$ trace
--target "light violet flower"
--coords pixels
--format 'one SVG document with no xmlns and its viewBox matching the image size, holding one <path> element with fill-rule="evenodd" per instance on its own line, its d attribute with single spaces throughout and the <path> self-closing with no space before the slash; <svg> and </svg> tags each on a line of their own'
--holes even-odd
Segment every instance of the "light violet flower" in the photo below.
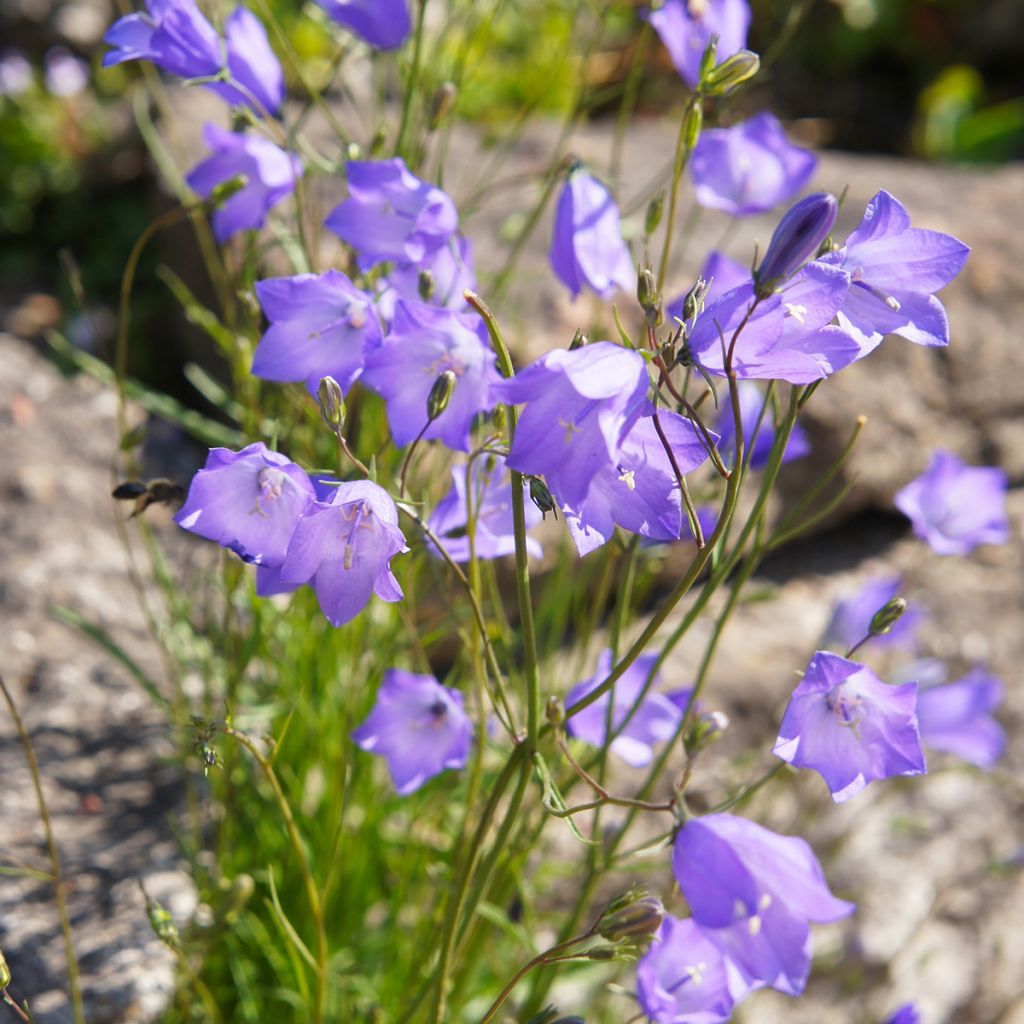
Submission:
<svg viewBox="0 0 1024 1024">
<path fill-rule="evenodd" d="M 571 171 L 563 187 L 557 204 L 550 256 L 551 264 L 557 276 L 576 299 L 585 284 L 601 298 L 609 299 L 617 289 L 632 291 L 636 283 L 636 272 L 628 248 L 622 238 L 619 211 L 608 189 L 581 166 Z"/>
<path fill-rule="evenodd" d="M 930 748 L 949 753 L 984 769 L 990 769 L 1002 754 L 1005 746 L 1005 733 L 991 713 L 1003 702 L 1003 687 L 1000 681 L 978 667 L 958 681 L 924 688 L 919 691 L 917 711 L 921 741 Z"/>
<path fill-rule="evenodd" d="M 213 231 L 218 242 L 223 242 L 239 231 L 257 229 L 263 226 L 271 209 L 294 191 L 296 183 L 302 174 L 302 164 L 297 156 L 278 147 L 265 138 L 234 133 L 210 124 L 204 126 L 203 138 L 213 154 L 194 168 L 186 177 L 187 183 L 198 195 L 210 197 L 217 187 L 239 176 L 244 177 L 245 183 L 241 190 L 230 196 L 213 215 Z"/>
<path fill-rule="evenodd" d="M 66 47 L 56 47 L 47 51 L 44 58 L 44 83 L 48 91 L 54 96 L 68 98 L 81 93 L 88 85 L 90 74 L 88 64 L 73 54 Z"/>
<path fill-rule="evenodd" d="M 20 95 L 32 87 L 34 79 L 32 66 L 25 56 L 20 52 L 15 50 L 5 50 L 0 56 L 0 96 L 12 97 Z"/>
<path fill-rule="evenodd" d="M 688 819 L 677 835 L 672 862 L 673 871 L 697 924 L 738 970 L 747 986 L 767 985 L 794 996 L 802 993 L 810 968 L 811 944 L 809 922 L 832 922 L 848 916 L 855 906 L 831 895 L 819 864 L 808 844 L 800 838 L 779 835 L 745 819 L 728 814 L 711 814 Z"/>
<path fill-rule="evenodd" d="M 720 63 L 745 46 L 750 19 L 750 10 L 746 0 L 666 0 L 661 6 L 646 13 L 646 17 L 657 32 L 681 77 L 693 88 L 698 85 L 701 59 L 712 34 L 717 35 L 716 63 Z"/>
<path fill-rule="evenodd" d="M 884 1024 L 920 1024 L 921 1018 L 916 1006 L 912 1003 L 908 1003 L 897 1009 L 892 1015 L 885 1019 Z"/>
<path fill-rule="evenodd" d="M 412 793 L 430 779 L 447 769 L 461 769 L 466 765 L 472 741 L 472 724 L 464 711 L 461 692 L 441 686 L 433 677 L 393 669 L 386 672 L 373 709 L 368 717 L 352 734 L 353 741 L 365 751 L 385 758 L 397 792 L 402 796 Z"/>
<path fill-rule="evenodd" d="M 810 151 L 789 142 L 779 121 L 771 113 L 763 113 L 730 128 L 707 130 L 701 134 L 690 160 L 690 172 L 694 183 L 697 202 L 704 207 L 720 210 L 736 217 L 765 212 L 791 199 L 807 185 L 817 165 L 817 159 Z"/>
<path fill-rule="evenodd" d="M 813 769 L 823 776 L 835 802 L 843 802 L 858 794 L 872 781 L 896 775 L 916 775 L 926 772 L 916 716 L 917 683 L 894 686 L 884 683 L 865 666 L 829 652 L 818 651 L 813 656 L 785 711 L 773 753 L 793 766 Z"/>
<path fill-rule="evenodd" d="M 1002 544 L 1008 542 L 1010 534 L 1005 502 L 1008 479 L 1005 471 L 996 467 L 969 467 L 950 452 L 935 451 L 926 472 L 897 492 L 893 500 L 897 508 L 912 521 L 914 533 L 940 555 L 964 555 L 980 544 Z"/>
<path fill-rule="evenodd" d="M 370 296 L 357 289 L 343 272 L 331 269 L 320 275 L 306 274 L 257 281 L 255 288 L 261 306 L 271 325 L 264 334 L 254 354 L 252 372 L 256 376 L 271 381 L 304 381 L 310 392 L 315 395 L 321 378 L 332 375 L 345 393 L 362 373 L 365 353 L 381 346 L 381 333 Z"/>
<path fill-rule="evenodd" d="M 900 593 L 901 581 L 897 575 L 868 581 L 855 594 L 841 599 L 837 602 L 825 634 L 824 644 L 830 646 L 834 645 L 847 649 L 854 647 L 868 634 L 873 615 Z M 912 648 L 915 644 L 914 633 L 925 617 L 919 609 L 910 605 L 888 632 L 877 635 L 871 642 L 877 646 L 890 646 Z"/>
<path fill-rule="evenodd" d="M 380 288 L 375 299 L 378 312 L 382 319 L 389 322 L 394 319 L 396 303 L 400 300 L 425 303 L 457 311 L 469 309 L 464 297 L 465 290 L 475 291 L 477 286 L 472 264 L 472 247 L 468 239 L 453 234 L 448 242 L 428 255 L 419 263 L 398 263 L 380 282 Z M 420 285 L 424 279 L 430 282 L 430 293 L 425 299 Z"/>
<path fill-rule="evenodd" d="M 740 380 L 737 385 L 743 425 L 745 451 L 751 469 L 761 469 L 767 462 L 774 442 L 775 432 L 771 405 L 764 409 L 765 394 L 757 384 L 748 380 Z M 730 402 L 724 402 L 714 426 L 721 436 L 717 446 L 728 464 L 735 456 L 735 421 Z M 806 434 L 798 421 L 793 426 L 782 457 L 783 464 L 799 459 L 809 454 L 811 447 Z"/>
<path fill-rule="evenodd" d="M 402 600 L 403 593 L 390 568 L 390 560 L 394 555 L 408 550 L 398 523 L 397 510 L 392 500 L 382 488 L 366 479 L 339 484 L 329 502 L 312 501 L 295 526 L 280 573 L 282 583 L 311 583 L 326 618 L 336 627 L 345 624 L 361 612 L 373 593 L 387 603 Z"/>
<path fill-rule="evenodd" d="M 231 82 L 213 83 L 207 86 L 232 106 L 248 106 L 258 114 L 277 114 L 284 99 L 284 79 L 283 70 L 269 43 L 265 29 L 261 21 L 245 7 L 238 6 L 228 18 L 224 26 L 227 66 Z"/>
<path fill-rule="evenodd" d="M 411 26 L 407 0 L 317 0 L 318 4 L 335 22 L 359 36 L 376 48 L 385 50 L 399 48 L 408 36 Z"/>
</svg>

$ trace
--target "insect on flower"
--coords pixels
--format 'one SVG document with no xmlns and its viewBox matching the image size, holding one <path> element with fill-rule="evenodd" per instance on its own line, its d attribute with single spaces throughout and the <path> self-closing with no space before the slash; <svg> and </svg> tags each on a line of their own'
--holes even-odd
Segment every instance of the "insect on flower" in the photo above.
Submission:
<svg viewBox="0 0 1024 1024">
<path fill-rule="evenodd" d="M 112 497 L 117 500 L 135 501 L 135 507 L 129 518 L 142 514 L 151 504 L 164 504 L 179 503 L 183 501 L 186 493 L 184 487 L 170 479 L 156 478 L 144 483 L 137 481 L 127 481 L 116 486 L 112 492 Z"/>
</svg>

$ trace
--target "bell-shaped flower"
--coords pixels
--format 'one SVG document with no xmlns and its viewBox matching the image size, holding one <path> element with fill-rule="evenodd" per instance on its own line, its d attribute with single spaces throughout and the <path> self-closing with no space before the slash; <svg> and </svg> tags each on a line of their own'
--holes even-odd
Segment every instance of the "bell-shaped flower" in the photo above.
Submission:
<svg viewBox="0 0 1024 1024">
<path fill-rule="evenodd" d="M 748 380 L 739 380 L 737 387 L 743 427 L 745 454 L 751 469 L 761 469 L 767 462 L 774 444 L 775 432 L 772 409 L 770 403 L 765 409 L 765 394 L 755 382 Z M 727 463 L 735 457 L 735 420 L 730 402 L 723 402 L 715 426 L 720 435 L 719 450 Z M 797 421 L 793 426 L 782 457 L 783 464 L 799 459 L 809 454 L 811 447 L 805 431 Z"/>
<path fill-rule="evenodd" d="M 926 471 L 895 494 L 893 501 L 897 508 L 912 521 L 914 534 L 926 542 L 935 553 L 942 555 L 964 555 L 980 544 L 1004 544 L 1010 539 L 1010 532 L 1005 503 L 1008 480 L 1006 472 L 997 467 L 969 467 L 951 453 L 939 450 L 934 453 Z"/>
<path fill-rule="evenodd" d="M 427 525 L 439 539 L 446 553 L 456 562 L 466 562 L 470 560 L 471 548 L 467 528 L 471 505 L 475 527 L 472 550 L 476 558 L 487 560 L 515 553 L 511 479 L 503 458 L 498 455 L 473 459 L 471 466 L 461 465 L 452 467 L 453 486 L 430 515 Z M 541 512 L 526 495 L 524 510 L 527 530 L 538 525 L 542 518 Z M 539 559 L 542 554 L 541 546 L 534 538 L 526 537 L 528 555 Z"/>
<path fill-rule="evenodd" d="M 253 354 L 252 374 L 270 381 L 304 381 L 312 394 L 316 394 L 321 378 L 332 375 L 345 393 L 362 373 L 365 353 L 380 347 L 381 334 L 371 297 L 355 287 L 346 275 L 333 269 L 319 275 L 305 274 L 258 281 L 255 286 L 257 296 L 270 325 Z"/>
<path fill-rule="evenodd" d="M 386 50 L 398 48 L 409 35 L 411 24 L 407 0 L 317 0 L 318 5 L 337 23 L 357 35 L 376 48 Z"/>
<path fill-rule="evenodd" d="M 705 934 L 693 919 L 681 919 L 666 915 L 648 950 L 637 965 L 637 999 L 642 1010 L 654 1024 L 718 1024 L 729 1020 L 737 1000 L 730 990 L 728 966 L 722 952 Z"/>
<path fill-rule="evenodd" d="M 585 284 L 601 298 L 608 299 L 619 289 L 629 292 L 636 287 L 636 271 L 628 249 L 622 237 L 619 211 L 609 189 L 579 165 L 569 173 L 558 199 L 550 255 L 551 264 L 557 276 L 576 298 Z"/>
<path fill-rule="evenodd" d="M 264 138 L 230 132 L 208 123 L 204 128 L 203 139 L 213 154 L 196 166 L 186 177 L 187 184 L 199 195 L 209 198 L 219 186 L 239 177 L 244 178 L 244 185 L 227 199 L 213 214 L 213 232 L 218 242 L 223 242 L 239 231 L 262 228 L 271 209 L 294 191 L 295 186 L 302 173 L 302 164 L 298 157 Z"/>
<path fill-rule="evenodd" d="M 430 779 L 447 769 L 462 769 L 467 762 L 472 741 L 472 724 L 465 712 L 461 693 L 443 686 L 431 676 L 393 669 L 386 672 L 370 715 L 352 734 L 353 741 L 363 750 L 385 758 L 396 790 L 401 797 L 412 793 Z"/>
<path fill-rule="evenodd" d="M 489 388 L 499 380 L 493 351 L 489 346 L 484 325 L 476 315 L 466 315 L 416 302 L 399 301 L 396 306 L 393 323 L 381 346 L 366 354 L 363 384 L 375 391 L 387 402 L 387 414 L 395 445 L 400 448 L 421 436 L 425 439 L 439 439 L 451 449 L 469 451 L 472 424 L 475 417 L 493 406 Z M 428 414 L 428 398 L 437 379 L 446 370 L 455 374 L 454 390 L 444 410 L 432 421 Z"/>
<path fill-rule="evenodd" d="M 651 541 L 669 542 L 679 539 L 687 520 L 674 467 L 655 426 L 653 416 L 642 416 L 623 439 L 615 464 L 602 467 L 595 473 L 586 499 L 578 510 L 564 505 L 563 510 L 568 528 L 580 555 L 585 555 L 610 540 L 616 525 Z M 709 458 L 705 443 L 689 419 L 663 409 L 659 414 L 659 422 L 680 472 L 685 475 L 703 464 Z M 712 442 L 718 436 L 709 431 Z"/>
<path fill-rule="evenodd" d="M 613 689 L 568 719 L 567 728 L 570 735 L 596 747 L 603 747 L 607 741 L 609 705 L 612 701 L 612 731 L 616 731 L 630 713 L 634 712 L 623 730 L 612 741 L 609 749 L 632 767 L 645 767 L 654 757 L 653 744 L 671 739 L 682 720 L 683 713 L 678 703 L 653 689 L 658 684 L 658 676 L 654 677 L 650 690 L 641 698 L 647 679 L 657 659 L 656 655 L 639 656 L 616 682 Z M 600 655 L 596 674 L 573 687 L 566 696 L 565 705 L 570 707 L 596 689 L 609 674 L 613 666 L 611 649 L 606 649 Z"/>
<path fill-rule="evenodd" d="M 179 526 L 234 551 L 247 562 L 276 567 L 281 565 L 297 522 L 314 497 L 314 490 L 306 473 L 286 457 L 257 442 L 237 452 L 224 448 L 211 449 L 204 467 L 193 477 L 184 505 L 174 517 Z"/>
<path fill-rule="evenodd" d="M 492 399 L 509 403 L 525 403 L 508 458 L 508 465 L 520 472 L 544 477 L 559 504 L 581 509 L 594 479 L 601 470 L 616 467 L 624 440 L 640 417 L 650 411 L 647 396 L 649 377 L 642 355 L 609 342 L 596 342 L 573 351 L 559 349 L 551 351 L 512 377 L 492 386 Z"/>
<path fill-rule="evenodd" d="M 823 776 L 835 802 L 844 802 L 861 792 L 870 781 L 897 775 L 918 775 L 927 771 L 921 747 L 916 712 L 918 686 L 913 682 L 895 686 L 886 684 L 864 666 L 833 653 L 818 650 L 812 658 L 785 711 L 773 753 L 793 766 L 811 768 Z"/>
<path fill-rule="evenodd" d="M 712 35 L 717 36 L 716 63 L 720 63 L 745 47 L 750 19 L 750 11 L 747 0 L 666 0 L 661 6 L 648 12 L 644 15 L 657 32 L 681 77 L 692 87 L 696 87 L 699 81 L 702 56 Z"/>
<path fill-rule="evenodd" d="M 824 645 L 849 649 L 860 643 L 868 635 L 874 615 L 900 593 L 902 583 L 898 576 L 888 576 L 869 581 L 855 593 L 837 601 L 825 632 Z M 915 645 L 914 633 L 924 619 L 923 613 L 914 606 L 909 606 L 886 633 L 880 633 L 872 638 L 872 645 L 911 648 Z"/>
<path fill-rule="evenodd" d="M 349 197 L 334 208 L 325 220 L 325 225 L 356 250 L 360 269 L 365 270 L 382 261 L 419 264 L 447 243 L 457 227 L 458 215 L 454 203 L 440 188 L 423 181 L 410 172 L 401 157 L 384 161 L 349 162 L 346 167 Z"/>
<path fill-rule="evenodd" d="M 374 594 L 387 603 L 402 600 L 403 593 L 390 568 L 390 558 L 407 550 L 394 503 L 382 488 L 366 479 L 342 483 L 336 487 L 329 502 L 312 501 L 296 525 L 281 568 L 280 578 L 283 583 L 296 584 L 310 582 L 316 592 L 321 609 L 333 626 L 341 626 L 360 613 Z"/>
<path fill-rule="evenodd" d="M 1005 747 L 1005 733 L 991 714 L 1003 701 L 1003 687 L 1000 681 L 978 667 L 957 681 L 933 686 L 923 686 L 918 693 L 917 715 L 922 742 L 929 748 L 949 753 L 984 769 L 990 769 L 1002 754 Z"/>
<path fill-rule="evenodd" d="M 816 168 L 817 160 L 812 152 L 789 142 L 779 121 L 772 114 L 765 112 L 729 128 L 711 129 L 702 133 L 692 153 L 690 167 L 697 202 L 704 207 L 723 211 L 733 216 L 745 216 L 764 212 L 790 200 L 806 186 Z"/>
<path fill-rule="evenodd" d="M 815 256 L 831 230 L 838 212 L 838 201 L 832 194 L 821 192 L 805 197 L 787 210 L 773 233 L 763 259 L 754 272 L 755 293 L 763 297 L 780 290 L 784 283 L 802 266 Z"/>
<path fill-rule="evenodd" d="M 284 98 L 284 77 L 282 68 L 270 45 L 262 21 L 244 7 L 238 6 L 226 20 L 224 30 L 229 82 L 213 83 L 207 86 L 233 106 L 246 106 L 260 114 L 277 114 Z"/>
<path fill-rule="evenodd" d="M 949 326 L 945 310 L 935 293 L 956 277 L 965 263 L 970 249 L 956 238 L 940 232 L 911 227 L 908 211 L 889 193 L 882 189 L 870 201 L 860 225 L 847 239 L 844 247 L 822 259 L 846 270 L 851 276 L 852 286 L 839 314 L 839 323 L 858 341 L 863 356 L 876 348 L 887 334 L 895 334 L 918 344 L 929 346 L 946 346 L 949 342 Z"/>
<path fill-rule="evenodd" d="M 832 922 L 848 916 L 855 906 L 832 896 L 820 866 L 809 845 L 801 838 L 780 835 L 736 815 L 711 814 L 688 819 L 677 835 L 673 857 L 673 871 L 697 924 L 739 971 L 748 986 L 767 985 L 794 996 L 802 992 L 809 974 L 811 953 L 810 922 Z"/>
<path fill-rule="evenodd" d="M 400 300 L 412 303 L 420 302 L 457 311 L 469 309 L 464 297 L 465 290 L 475 291 L 477 286 L 472 264 L 472 249 L 470 241 L 463 236 L 452 235 L 448 242 L 431 253 L 419 264 L 407 262 L 396 264 L 380 282 L 375 299 L 377 311 L 383 320 L 389 322 L 394 319 L 396 303 Z"/>
</svg>

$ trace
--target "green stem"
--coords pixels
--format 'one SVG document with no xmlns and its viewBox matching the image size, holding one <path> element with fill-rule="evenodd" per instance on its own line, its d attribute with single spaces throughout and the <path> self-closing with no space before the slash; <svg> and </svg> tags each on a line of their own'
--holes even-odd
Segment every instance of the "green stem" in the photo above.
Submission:
<svg viewBox="0 0 1024 1024">
<path fill-rule="evenodd" d="M 694 93 L 689 101 L 681 119 L 675 154 L 668 212 L 665 227 L 665 233 L 657 280 L 658 293 L 663 291 L 666 279 L 671 252 L 682 175 L 690 154 L 690 149 L 687 143 L 687 129 L 692 111 L 699 107 L 702 101 L 700 93 Z"/>
<path fill-rule="evenodd" d="M 404 150 L 405 140 L 411 117 L 412 103 L 418 81 L 421 63 L 425 16 L 427 0 L 419 0 L 413 47 L 413 53 L 404 96 L 400 124 L 395 144 L 395 153 L 399 156 L 405 156 Z"/>
</svg>

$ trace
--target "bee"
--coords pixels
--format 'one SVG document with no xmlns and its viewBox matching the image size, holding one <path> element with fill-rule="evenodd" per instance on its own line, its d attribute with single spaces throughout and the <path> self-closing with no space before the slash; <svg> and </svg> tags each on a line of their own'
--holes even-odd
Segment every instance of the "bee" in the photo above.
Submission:
<svg viewBox="0 0 1024 1024">
<path fill-rule="evenodd" d="M 134 501 L 135 507 L 129 518 L 141 515 L 152 503 L 169 504 L 183 501 L 185 497 L 185 489 L 180 485 L 166 478 L 157 478 L 144 483 L 137 481 L 127 481 L 120 484 L 112 490 L 112 497 L 117 500 Z"/>
</svg>

